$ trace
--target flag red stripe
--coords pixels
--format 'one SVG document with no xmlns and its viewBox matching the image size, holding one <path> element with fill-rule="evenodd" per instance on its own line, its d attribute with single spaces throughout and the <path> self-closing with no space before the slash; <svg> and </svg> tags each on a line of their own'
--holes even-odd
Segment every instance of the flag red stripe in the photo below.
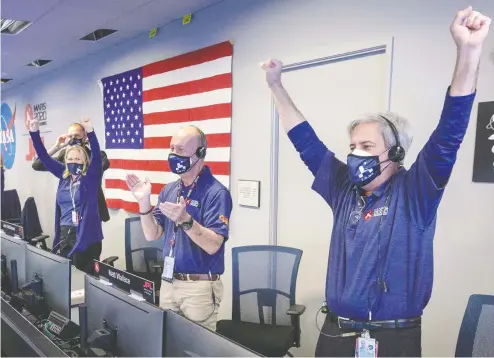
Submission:
<svg viewBox="0 0 494 358">
<path fill-rule="evenodd" d="M 148 171 L 152 171 L 171 172 L 168 162 L 165 157 L 162 161 L 152 160 L 132 160 L 114 159 L 110 160 L 111 169 L 121 169 L 130 171 L 135 170 Z M 205 162 L 210 168 L 214 176 L 215 175 L 230 175 L 230 162 Z"/>
<path fill-rule="evenodd" d="M 231 133 L 215 133 L 213 134 L 207 134 L 206 137 L 208 145 L 208 148 L 213 148 L 230 147 L 231 141 Z M 144 139 L 144 149 L 158 149 L 169 148 L 172 137 L 148 137 Z"/>
<path fill-rule="evenodd" d="M 223 74 L 217 75 L 211 77 L 172 85 L 169 86 L 151 89 L 143 92 L 143 101 L 145 102 L 183 96 L 190 95 L 232 87 L 232 77 L 231 73 L 227 73 Z"/>
<path fill-rule="evenodd" d="M 171 123 L 179 123 L 191 121 L 197 121 L 220 118 L 231 118 L 232 108 L 230 103 L 224 103 L 222 104 L 217 104 L 208 106 L 186 109 L 162 112 L 159 112 L 144 114 L 144 125 L 166 124 Z"/>
<path fill-rule="evenodd" d="M 129 190 L 129 189 L 125 181 L 126 180 L 112 179 L 105 179 L 105 188 L 108 189 L 118 189 Z M 165 186 L 165 184 L 157 183 L 152 183 L 152 192 L 150 193 L 154 194 L 159 195 L 161 191 Z"/>
<path fill-rule="evenodd" d="M 139 213 L 139 206 L 137 202 L 130 202 L 119 199 L 107 199 L 106 201 L 109 209 L 122 209 L 129 212 L 134 213 Z"/>
<path fill-rule="evenodd" d="M 233 52 L 233 45 L 228 41 L 191 52 L 183 54 L 147 65 L 142 68 L 143 77 L 148 77 L 153 75 L 175 70 L 177 69 L 196 65 L 228 56 L 232 56 Z"/>
</svg>

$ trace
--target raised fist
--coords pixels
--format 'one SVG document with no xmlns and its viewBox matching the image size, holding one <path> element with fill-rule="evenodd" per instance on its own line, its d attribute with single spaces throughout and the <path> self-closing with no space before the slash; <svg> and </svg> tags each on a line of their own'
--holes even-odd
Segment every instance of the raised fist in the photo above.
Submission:
<svg viewBox="0 0 494 358">
<path fill-rule="evenodd" d="M 81 124 L 84 128 L 87 133 L 91 132 L 93 131 L 93 127 L 90 118 L 86 117 L 85 117 L 81 120 Z"/>
<path fill-rule="evenodd" d="M 28 118 L 27 122 L 29 129 L 30 132 L 35 132 L 39 131 L 39 127 L 40 127 L 39 121 L 31 117 L 29 118 Z"/>
<path fill-rule="evenodd" d="M 450 28 L 451 33 L 458 49 L 463 49 L 467 48 L 480 49 L 488 33 L 491 22 L 491 19 L 474 10 L 469 5 L 469 7 L 458 12 Z"/>
<path fill-rule="evenodd" d="M 266 80 L 269 86 L 280 84 L 281 82 L 282 62 L 278 60 L 274 59 L 268 59 L 268 60 L 262 63 L 261 64 L 261 68 L 265 71 L 266 75 Z"/>
</svg>

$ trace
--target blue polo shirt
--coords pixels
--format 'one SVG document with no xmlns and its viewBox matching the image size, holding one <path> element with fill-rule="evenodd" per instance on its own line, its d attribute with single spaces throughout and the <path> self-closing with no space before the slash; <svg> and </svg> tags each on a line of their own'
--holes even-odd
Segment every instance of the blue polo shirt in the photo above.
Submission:
<svg viewBox="0 0 494 358">
<path fill-rule="evenodd" d="M 338 160 L 335 156 L 319 139 L 308 123 L 304 122 L 293 128 L 288 135 L 303 160 L 315 177 L 312 188 L 323 198 L 332 209 L 334 220 L 330 246 L 326 285 L 326 300 L 329 310 L 342 317 L 364 320 L 369 319 L 369 310 L 372 311 L 372 320 L 402 319 L 420 316 L 430 299 L 433 283 L 433 244 L 437 209 L 456 160 L 456 155 L 466 131 L 475 95 L 451 97 L 448 89 L 440 122 L 409 170 L 400 168 L 394 176 L 368 196 L 364 196 L 350 181 L 346 164 Z M 383 284 L 378 285 L 378 281 L 386 283 L 387 293 L 383 288 Z"/>
<path fill-rule="evenodd" d="M 72 220 L 72 213 L 74 209 L 70 192 L 71 179 L 70 178 L 63 179 L 57 192 L 56 197 L 56 201 L 60 208 L 61 213 L 60 220 L 60 225 L 67 226 L 75 226 Z M 74 201 L 76 212 L 80 213 L 81 200 L 80 195 L 80 182 L 72 184 L 72 194 L 74 197 Z"/>
<path fill-rule="evenodd" d="M 232 209 L 232 200 L 228 189 L 213 176 L 209 167 L 205 166 L 195 188 L 187 201 L 186 209 L 196 222 L 224 237 L 223 243 L 218 251 L 214 254 L 210 255 L 193 242 L 181 228 L 177 230 L 173 252 L 175 259 L 174 273 L 203 274 L 207 273 L 224 274 L 224 251 L 225 243 L 228 239 L 229 221 Z M 159 203 L 166 202 L 176 203 L 180 183 L 176 181 L 165 186 L 159 195 L 158 202 L 154 210 L 154 216 L 157 222 L 164 230 L 164 243 L 163 256 L 168 256 L 170 252 L 170 243 L 174 235 L 174 223 L 159 211 Z M 190 188 L 183 186 L 181 196 L 186 197 Z"/>
</svg>

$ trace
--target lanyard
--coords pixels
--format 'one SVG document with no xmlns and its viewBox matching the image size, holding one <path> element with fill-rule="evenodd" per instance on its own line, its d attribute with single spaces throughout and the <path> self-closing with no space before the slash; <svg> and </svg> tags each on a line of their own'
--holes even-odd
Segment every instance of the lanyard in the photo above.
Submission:
<svg viewBox="0 0 494 358">
<path fill-rule="evenodd" d="M 391 240 L 390 236 L 385 247 L 385 252 L 384 256 L 381 256 L 381 231 L 385 214 L 381 215 L 379 219 L 378 227 L 376 232 L 370 235 L 371 238 L 377 237 L 377 255 L 375 264 L 376 268 L 376 281 L 369 287 L 367 299 L 368 307 L 368 322 L 372 321 L 372 314 L 379 302 L 382 292 L 382 291 L 387 292 L 387 286 L 385 280 L 385 271 Z M 344 228 L 344 258 L 347 254 L 346 246 L 348 235 L 348 228 L 352 225 L 357 225 L 361 218 L 361 215 L 363 211 L 369 203 L 369 201 L 362 200 L 362 197 L 357 194 L 357 209 L 350 213 L 350 215 Z M 389 207 L 392 193 L 392 185 L 394 180 L 393 176 L 385 190 L 385 198 L 383 207 Z M 370 296 L 376 286 L 377 288 L 376 297 L 372 305 L 371 303 Z M 379 200 L 371 201 L 369 208 L 372 208 Z M 346 258 L 344 264 L 346 271 Z M 354 234 L 357 235 L 357 230 Z"/>
<path fill-rule="evenodd" d="M 186 197 L 184 198 L 187 206 L 187 202 L 197 185 L 197 183 L 203 171 L 204 170 L 201 170 L 194 180 L 189 189 Z M 173 255 L 173 249 L 176 238 L 176 235 L 178 231 L 179 227 L 175 222 L 174 224 L 173 238 L 174 239 L 170 240 L 170 251 L 169 256 L 172 257 Z M 180 201 L 180 200 L 182 189 L 182 181 L 180 178 L 179 180 L 177 192 L 177 200 L 176 198 L 177 205 Z"/>
<path fill-rule="evenodd" d="M 72 203 L 74 212 L 76 211 L 75 198 L 75 194 L 76 194 L 75 190 L 76 190 L 74 187 L 74 192 L 72 192 L 73 182 L 72 177 L 71 177 L 69 185 L 69 190 Z M 79 176 L 74 182 L 74 184 L 78 182 Z M 78 185 L 79 188 L 80 184 L 80 182 Z"/>
</svg>

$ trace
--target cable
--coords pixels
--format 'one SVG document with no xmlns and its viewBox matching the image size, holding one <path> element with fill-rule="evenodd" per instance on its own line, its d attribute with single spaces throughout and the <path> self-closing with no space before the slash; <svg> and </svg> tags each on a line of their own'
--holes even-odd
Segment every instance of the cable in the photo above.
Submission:
<svg viewBox="0 0 494 358">
<path fill-rule="evenodd" d="M 315 323 L 316 327 L 320 334 L 321 334 L 324 336 L 331 338 L 337 338 L 350 337 L 358 335 L 358 333 L 356 332 L 343 333 L 339 335 L 330 335 L 323 332 L 322 333 L 322 329 L 319 327 L 318 320 L 319 313 L 322 312 L 324 306 L 322 306 L 317 312 L 315 316 Z"/>
</svg>

